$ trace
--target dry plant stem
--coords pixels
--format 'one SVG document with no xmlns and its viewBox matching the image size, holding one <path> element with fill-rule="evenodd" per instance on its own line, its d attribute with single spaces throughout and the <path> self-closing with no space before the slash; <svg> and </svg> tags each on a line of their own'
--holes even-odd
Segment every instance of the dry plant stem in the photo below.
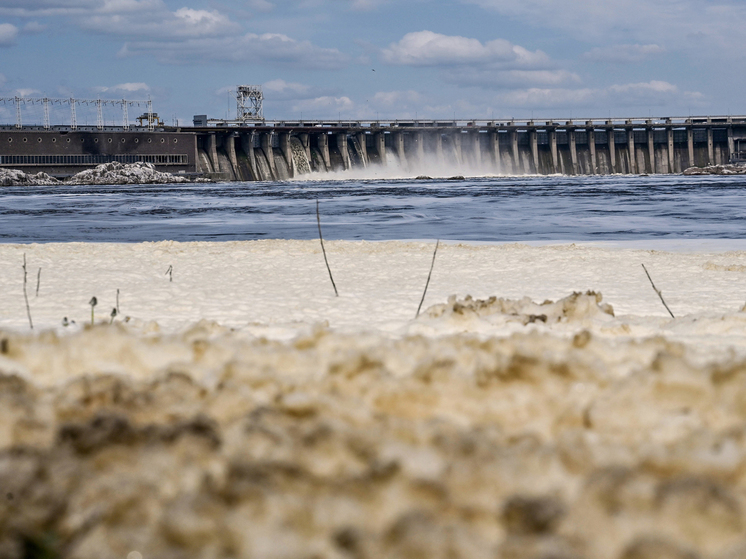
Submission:
<svg viewBox="0 0 746 559">
<path fill-rule="evenodd" d="M 41 266 L 38 270 L 37 277 L 36 293 L 35 296 L 38 297 L 39 292 L 40 284 Z"/>
<path fill-rule="evenodd" d="M 329 275 L 332 284 L 335 292 L 335 296 L 339 297 L 338 296 L 338 292 L 334 281 L 332 275 L 325 250 L 321 229 L 320 221 L 319 204 L 318 198 L 316 201 L 316 213 L 319 236 L 321 245 L 324 258 Z"/>
<path fill-rule="evenodd" d="M 33 325 L 27 293 L 27 275 L 26 256 L 24 252 L 23 257 L 23 266 L 22 266 L 24 274 L 24 278 L 23 289 L 25 302 L 30 328 L 33 331 Z"/>
<path fill-rule="evenodd" d="M 116 300 L 116 308 L 117 314 L 120 314 L 119 303 L 119 297 L 120 291 L 121 290 L 117 289 Z"/>
<path fill-rule="evenodd" d="M 97 304 L 97 299 L 95 296 L 89 301 L 89 305 L 91 306 L 91 325 L 94 325 L 94 309 Z"/>
<path fill-rule="evenodd" d="M 169 275 L 169 281 L 172 282 L 172 277 L 173 267 L 171 264 L 164 275 Z"/>
<path fill-rule="evenodd" d="M 650 282 L 652 287 L 659 297 L 662 303 L 672 318 L 676 318 L 666 303 L 662 295 L 662 292 L 656 288 L 651 277 L 643 263 L 642 266 Z"/>
<path fill-rule="evenodd" d="M 419 305 L 417 311 L 415 319 L 419 316 L 421 308 L 424 302 L 427 291 L 431 277 L 434 266 L 436 256 L 439 245 L 439 240 L 438 238 L 435 248 L 432 259 L 431 266 L 427 279 L 424 291 Z"/>
</svg>

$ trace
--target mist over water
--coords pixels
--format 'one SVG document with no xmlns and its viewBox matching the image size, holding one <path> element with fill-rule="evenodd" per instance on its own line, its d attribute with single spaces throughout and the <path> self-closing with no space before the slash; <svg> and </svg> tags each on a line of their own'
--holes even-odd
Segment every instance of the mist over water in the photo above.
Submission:
<svg viewBox="0 0 746 559">
<path fill-rule="evenodd" d="M 743 238 L 746 232 L 746 179 L 742 177 L 626 176 L 569 176 L 479 177 L 462 180 L 377 177 L 380 168 L 367 169 L 367 178 L 346 174 L 317 176 L 305 181 L 171 185 L 14 187 L 0 190 L 0 241 L 10 243 L 81 241 L 88 242 L 197 241 L 202 240 L 305 239 L 316 238 L 315 199 L 320 199 L 324 238 L 378 240 L 435 238 L 472 241 L 619 240 L 706 238 L 716 239 Z M 405 174 L 393 168 L 384 172 Z"/>
</svg>

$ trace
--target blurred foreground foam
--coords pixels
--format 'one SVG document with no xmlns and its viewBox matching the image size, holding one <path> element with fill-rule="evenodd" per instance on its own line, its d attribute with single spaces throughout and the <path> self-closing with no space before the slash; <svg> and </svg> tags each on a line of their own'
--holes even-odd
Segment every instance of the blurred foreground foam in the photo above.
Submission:
<svg viewBox="0 0 746 559">
<path fill-rule="evenodd" d="M 673 341 L 661 335 L 634 336 L 635 319 L 618 319 L 597 293 L 588 292 L 541 304 L 526 300 L 454 298 L 431 307 L 398 335 L 309 325 L 290 341 L 267 340 L 205 320 L 179 332 L 160 333 L 154 324 L 99 325 L 63 335 L 50 331 L 39 334 L 0 332 L 0 557 L 25 557 L 32 548 L 47 557 L 114 558 L 136 552 L 147 558 L 312 558 L 545 558 L 744 557 L 746 546 L 746 358 L 731 349 L 702 352 L 695 342 Z M 709 330 L 717 321 L 743 324 L 738 312 L 718 317 L 692 317 L 666 322 L 669 329 Z M 492 336 L 488 330 L 509 325 L 513 333 Z"/>
</svg>

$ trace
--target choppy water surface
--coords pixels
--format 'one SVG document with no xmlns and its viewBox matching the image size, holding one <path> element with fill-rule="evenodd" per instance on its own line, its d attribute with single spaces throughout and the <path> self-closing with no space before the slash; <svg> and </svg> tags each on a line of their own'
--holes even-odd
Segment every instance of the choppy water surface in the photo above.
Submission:
<svg viewBox="0 0 746 559">
<path fill-rule="evenodd" d="M 320 200 L 324 238 L 378 240 L 439 238 L 477 241 L 616 240 L 707 238 L 718 239 L 746 237 L 746 177 L 627 176 L 583 177 L 474 177 L 465 181 L 431 180 L 353 180 L 270 183 L 233 183 L 180 185 L 15 187 L 0 189 L 0 241 L 13 243 L 74 241 L 105 242 L 240 240 L 271 238 L 306 239 L 318 237 L 314 201 Z"/>
</svg>

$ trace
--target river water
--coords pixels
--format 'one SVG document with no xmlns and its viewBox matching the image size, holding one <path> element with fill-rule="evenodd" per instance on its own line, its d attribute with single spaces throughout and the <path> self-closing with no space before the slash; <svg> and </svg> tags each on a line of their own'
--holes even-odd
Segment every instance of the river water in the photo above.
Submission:
<svg viewBox="0 0 746 559">
<path fill-rule="evenodd" d="M 272 238 L 297 239 L 317 238 L 316 200 L 320 201 L 323 236 L 329 239 L 442 239 L 476 241 L 633 241 L 651 239 L 740 239 L 746 237 L 746 177 L 698 176 L 616 176 L 484 177 L 462 180 L 430 179 L 320 180 L 308 181 L 171 185 L 14 187 L 0 189 L 0 242 L 13 243 L 76 241 L 105 242 L 250 240 Z"/>
</svg>

